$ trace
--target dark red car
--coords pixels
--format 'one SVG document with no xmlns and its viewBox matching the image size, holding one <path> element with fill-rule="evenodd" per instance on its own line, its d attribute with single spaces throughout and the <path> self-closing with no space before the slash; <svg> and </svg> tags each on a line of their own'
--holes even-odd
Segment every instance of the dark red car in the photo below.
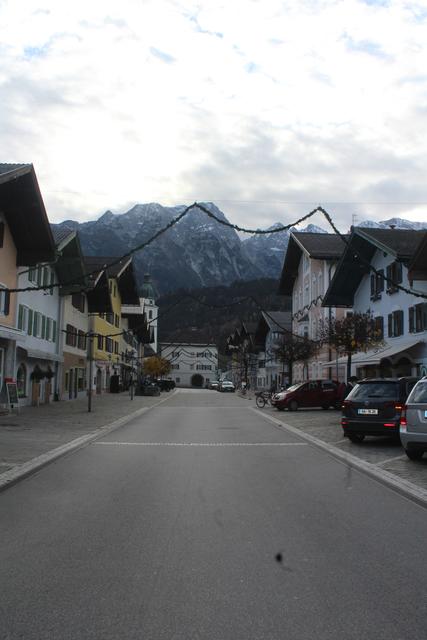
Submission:
<svg viewBox="0 0 427 640">
<path fill-rule="evenodd" d="M 315 380 L 300 383 L 293 385 L 285 390 L 278 393 L 273 396 L 272 403 L 278 410 L 282 410 L 286 409 L 294 411 L 301 407 L 321 407 L 326 410 L 330 407 L 337 408 L 341 405 L 338 392 L 338 383 L 332 380 Z"/>
</svg>

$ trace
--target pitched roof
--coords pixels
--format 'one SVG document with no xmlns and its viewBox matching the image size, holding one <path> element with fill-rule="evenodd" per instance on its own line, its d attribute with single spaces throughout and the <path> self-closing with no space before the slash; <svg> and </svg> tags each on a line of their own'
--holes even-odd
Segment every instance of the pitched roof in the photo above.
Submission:
<svg viewBox="0 0 427 640">
<path fill-rule="evenodd" d="M 412 258 L 425 234 L 426 230 L 390 229 L 383 229 L 356 227 L 353 232 L 365 238 L 377 248 L 395 257 L 404 261 Z"/>
<path fill-rule="evenodd" d="M 34 169 L 32 164 L 4 164 L 0 165 L 0 207 L 10 230 L 17 252 L 17 266 L 32 266 L 40 262 L 53 262 L 55 258 L 55 249 L 53 237 Z"/>
<path fill-rule="evenodd" d="M 122 304 L 139 304 L 139 297 L 136 278 L 131 257 L 120 259 L 116 257 L 86 256 L 84 259 L 88 273 L 98 270 L 105 271 L 109 278 L 117 278 Z"/>
<path fill-rule="evenodd" d="M 337 234 L 316 233 L 312 232 L 307 233 L 303 232 L 291 232 L 287 249 L 285 254 L 279 286 L 279 293 L 287 295 L 291 295 L 295 281 L 298 275 L 298 269 L 302 254 L 305 252 L 313 259 L 334 260 L 338 260 L 342 254 L 345 248 L 345 243 L 341 237 Z M 347 239 L 348 235 L 343 237 Z"/>
<path fill-rule="evenodd" d="M 76 232 L 65 227 L 59 227 L 55 225 L 51 225 L 51 229 L 54 240 L 56 246 L 60 245 L 71 235 L 75 236 Z"/>
<path fill-rule="evenodd" d="M 302 248 L 306 250 L 310 257 L 314 259 L 330 259 L 339 258 L 342 254 L 345 244 L 340 235 L 333 233 L 333 234 L 309 232 L 292 232 L 292 236 L 295 238 Z M 343 236 L 347 239 L 347 235 Z"/>
<path fill-rule="evenodd" d="M 408 275 L 410 280 L 427 280 L 427 230 L 423 237 L 408 266 Z"/>
<path fill-rule="evenodd" d="M 84 260 L 87 265 L 93 271 L 100 270 L 98 271 L 106 270 L 109 277 L 115 278 L 119 278 L 121 274 L 128 266 L 131 261 L 131 258 L 120 259 L 117 257 L 111 256 L 107 257 L 103 256 L 85 256 Z"/>
<path fill-rule="evenodd" d="M 17 163 L 0 163 L 0 174 L 4 174 L 12 172 L 16 172 L 16 170 L 21 169 L 25 167 L 31 167 L 31 164 Z"/>
<path fill-rule="evenodd" d="M 290 331 L 292 327 L 292 313 L 289 311 L 272 311 L 264 312 L 263 310 L 262 314 L 268 326 L 271 331 L 279 332 Z"/>
<path fill-rule="evenodd" d="M 425 231 L 420 231 L 397 229 L 371 229 L 356 227 L 351 235 L 345 250 L 338 264 L 331 282 L 323 300 L 323 306 L 340 307 L 352 307 L 354 295 L 364 276 L 370 272 L 370 263 L 376 251 L 380 251 L 403 263 L 407 264 L 417 251 L 418 247 L 425 237 Z"/>
</svg>

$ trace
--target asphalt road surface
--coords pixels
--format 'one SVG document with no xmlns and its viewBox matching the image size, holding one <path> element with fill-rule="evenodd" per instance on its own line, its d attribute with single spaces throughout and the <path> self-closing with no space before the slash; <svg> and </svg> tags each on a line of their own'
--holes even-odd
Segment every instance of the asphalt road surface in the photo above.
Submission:
<svg viewBox="0 0 427 640">
<path fill-rule="evenodd" d="M 34 640 L 134 640 L 306 640 L 402 640 L 426 637 L 426 510 L 283 429 L 267 421 L 244 400 L 234 395 L 202 390 L 176 393 L 165 403 L 108 436 L 60 460 L 0 494 L 0 638 Z"/>
</svg>

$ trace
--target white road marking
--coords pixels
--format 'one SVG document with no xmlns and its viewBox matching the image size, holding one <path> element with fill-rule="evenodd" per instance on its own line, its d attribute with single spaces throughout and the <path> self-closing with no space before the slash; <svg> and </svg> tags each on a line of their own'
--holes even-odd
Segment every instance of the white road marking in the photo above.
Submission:
<svg viewBox="0 0 427 640">
<path fill-rule="evenodd" d="M 157 446 L 180 447 L 249 447 L 278 446 L 282 447 L 287 446 L 306 446 L 309 444 L 304 442 L 286 443 L 281 442 L 273 443 L 228 443 L 224 442 L 216 443 L 177 442 L 179 443 L 169 442 L 131 442 L 109 441 L 98 441 L 93 443 L 94 445 L 113 446 Z"/>
</svg>

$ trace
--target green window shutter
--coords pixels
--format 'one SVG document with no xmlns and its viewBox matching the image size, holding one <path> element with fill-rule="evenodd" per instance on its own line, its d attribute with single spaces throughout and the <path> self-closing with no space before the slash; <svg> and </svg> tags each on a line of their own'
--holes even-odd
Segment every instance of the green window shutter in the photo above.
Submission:
<svg viewBox="0 0 427 640">
<path fill-rule="evenodd" d="M 46 318 L 43 314 L 42 319 L 41 339 L 45 339 L 46 333 Z"/>
<path fill-rule="evenodd" d="M 38 337 L 38 328 L 39 330 L 38 323 L 38 313 L 36 312 L 34 312 L 33 317 L 33 335 L 36 337 Z"/>
<path fill-rule="evenodd" d="M 57 341 L 57 323 L 54 319 L 53 322 L 53 330 L 52 341 L 55 342 Z"/>
<path fill-rule="evenodd" d="M 33 317 L 34 313 L 32 309 L 29 309 L 28 314 L 28 327 L 27 331 L 28 335 L 32 335 L 33 325 Z"/>
<path fill-rule="evenodd" d="M 22 305 L 19 305 L 18 312 L 18 329 L 22 330 L 23 328 L 23 309 Z"/>
</svg>

